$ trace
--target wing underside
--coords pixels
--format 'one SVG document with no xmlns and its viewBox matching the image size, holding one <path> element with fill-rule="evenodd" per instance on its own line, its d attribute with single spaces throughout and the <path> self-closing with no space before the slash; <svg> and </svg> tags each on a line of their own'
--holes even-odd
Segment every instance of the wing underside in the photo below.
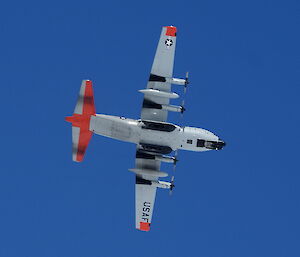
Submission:
<svg viewBox="0 0 300 257">
<path fill-rule="evenodd" d="M 165 78 L 171 78 L 173 74 L 173 69 L 175 52 L 176 42 L 176 27 L 170 26 L 166 26 L 168 27 L 163 27 L 158 44 L 148 83 L 147 85 L 147 89 L 156 89 L 165 92 L 171 92 L 171 84 L 166 82 Z M 141 119 L 145 120 L 162 121 L 166 121 L 167 119 L 168 111 L 166 110 L 160 109 L 160 105 L 169 105 L 169 98 L 154 96 L 145 95 L 142 108 Z"/>
<path fill-rule="evenodd" d="M 152 218 L 153 210 L 155 201 L 155 197 L 157 188 L 148 184 L 147 183 L 148 180 L 144 180 L 140 177 L 136 175 L 136 183 L 135 187 L 136 193 L 136 228 L 143 231 L 149 231 Z"/>
<path fill-rule="evenodd" d="M 135 193 L 136 209 L 136 228 L 145 231 L 149 231 L 152 218 L 153 210 L 155 201 L 155 197 L 157 188 L 152 185 L 151 181 L 158 181 L 158 176 L 144 175 L 137 174 L 136 177 Z M 160 161 L 153 159 L 143 158 L 143 154 L 140 154 L 140 149 L 137 149 L 136 160 L 136 169 L 143 169 L 156 171 L 160 171 Z"/>
<path fill-rule="evenodd" d="M 153 212 L 157 187 L 154 183 L 157 183 L 159 176 L 155 176 L 160 173 L 161 161 L 157 159 L 157 156 L 163 156 L 159 153 L 145 153 L 141 146 L 137 146 L 136 159 L 136 170 L 146 170 L 148 173 L 136 174 L 135 196 L 136 206 L 136 228 L 143 231 L 149 231 Z M 166 81 L 166 78 L 172 78 L 173 72 L 174 59 L 176 42 L 176 27 L 168 26 L 162 28 L 162 29 L 155 56 L 148 82 L 147 88 L 169 93 L 171 92 L 171 84 Z M 167 121 L 168 111 L 162 108 L 163 105 L 169 105 L 170 99 L 166 97 L 162 97 L 153 95 L 145 94 L 141 114 L 141 120 L 159 121 L 163 122 Z"/>
</svg>

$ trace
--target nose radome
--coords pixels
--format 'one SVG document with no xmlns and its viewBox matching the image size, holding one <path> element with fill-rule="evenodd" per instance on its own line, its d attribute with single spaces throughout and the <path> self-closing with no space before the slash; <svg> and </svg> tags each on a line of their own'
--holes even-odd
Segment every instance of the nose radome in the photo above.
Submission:
<svg viewBox="0 0 300 257">
<path fill-rule="evenodd" d="M 219 138 L 218 145 L 217 149 L 220 150 L 227 145 L 226 144 L 222 139 L 221 141 Z"/>
</svg>

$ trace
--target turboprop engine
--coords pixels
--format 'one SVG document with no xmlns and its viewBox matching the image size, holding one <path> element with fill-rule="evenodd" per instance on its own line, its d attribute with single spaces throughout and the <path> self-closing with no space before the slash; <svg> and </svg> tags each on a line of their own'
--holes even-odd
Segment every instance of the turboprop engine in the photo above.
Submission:
<svg viewBox="0 0 300 257">
<path fill-rule="evenodd" d="M 189 83 L 188 80 L 187 76 L 185 79 L 174 78 L 159 76 L 154 74 L 150 74 L 149 81 L 160 82 L 165 82 L 177 85 L 181 85 L 184 86 L 188 84 Z"/>
<path fill-rule="evenodd" d="M 174 183 L 174 175 L 173 177 L 172 175 L 171 182 L 161 181 L 160 180 L 156 181 L 147 180 L 140 177 L 136 177 L 136 184 L 140 184 L 149 185 L 154 187 L 166 189 L 170 189 L 171 192 L 175 186 Z"/>
<path fill-rule="evenodd" d="M 150 159 L 160 161 L 162 162 L 176 164 L 178 160 L 174 157 L 173 156 L 161 155 L 156 155 L 156 154 L 152 152 L 148 152 L 140 149 L 136 153 L 136 158 L 146 159 Z"/>
</svg>

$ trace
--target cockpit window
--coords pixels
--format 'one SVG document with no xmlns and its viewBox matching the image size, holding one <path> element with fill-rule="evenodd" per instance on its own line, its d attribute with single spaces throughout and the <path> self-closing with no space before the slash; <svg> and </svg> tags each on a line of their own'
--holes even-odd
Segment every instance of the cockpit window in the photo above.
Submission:
<svg viewBox="0 0 300 257">
<path fill-rule="evenodd" d="M 187 142 L 188 144 L 192 144 L 194 142 L 190 139 L 188 139 Z"/>
<path fill-rule="evenodd" d="M 197 147 L 204 147 L 205 145 L 205 140 L 197 139 Z"/>
</svg>

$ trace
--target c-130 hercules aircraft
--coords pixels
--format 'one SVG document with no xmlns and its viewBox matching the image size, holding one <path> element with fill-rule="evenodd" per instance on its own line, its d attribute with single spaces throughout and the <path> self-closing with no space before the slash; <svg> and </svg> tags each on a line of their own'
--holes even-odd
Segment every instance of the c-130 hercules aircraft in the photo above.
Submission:
<svg viewBox="0 0 300 257">
<path fill-rule="evenodd" d="M 165 177 L 169 174 L 160 170 L 161 162 L 172 163 L 175 167 L 177 160 L 177 150 L 187 150 L 200 152 L 212 150 L 220 150 L 225 146 L 225 142 L 211 132 L 204 129 L 191 127 L 182 127 L 167 122 L 168 111 L 183 113 L 184 109 L 184 99 L 181 106 L 170 105 L 170 99 L 179 98 L 178 94 L 171 92 L 171 84 L 183 86 L 185 94 L 188 82 L 188 78 L 183 79 L 173 78 L 173 69 L 176 41 L 176 35 L 177 29 L 173 26 L 165 26 L 162 30 L 151 71 L 148 83 L 146 89 L 139 90 L 144 96 L 141 114 L 141 118 L 137 120 L 122 117 L 100 114 L 96 114 L 92 84 L 91 80 L 83 80 L 81 86 L 77 102 L 73 116 L 66 117 L 66 121 L 72 123 L 73 162 L 82 162 L 86 150 L 93 133 L 119 140 L 136 144 L 136 153 L 135 168 L 128 169 L 136 175 L 135 195 L 136 209 L 136 228 L 143 231 L 149 231 L 152 218 L 156 192 L 157 188 L 169 189 L 171 193 L 174 186 L 174 177 L 172 177 L 171 182 L 160 181 L 158 177 Z M 173 151 L 175 152 L 175 156 L 169 156 Z"/>
</svg>

